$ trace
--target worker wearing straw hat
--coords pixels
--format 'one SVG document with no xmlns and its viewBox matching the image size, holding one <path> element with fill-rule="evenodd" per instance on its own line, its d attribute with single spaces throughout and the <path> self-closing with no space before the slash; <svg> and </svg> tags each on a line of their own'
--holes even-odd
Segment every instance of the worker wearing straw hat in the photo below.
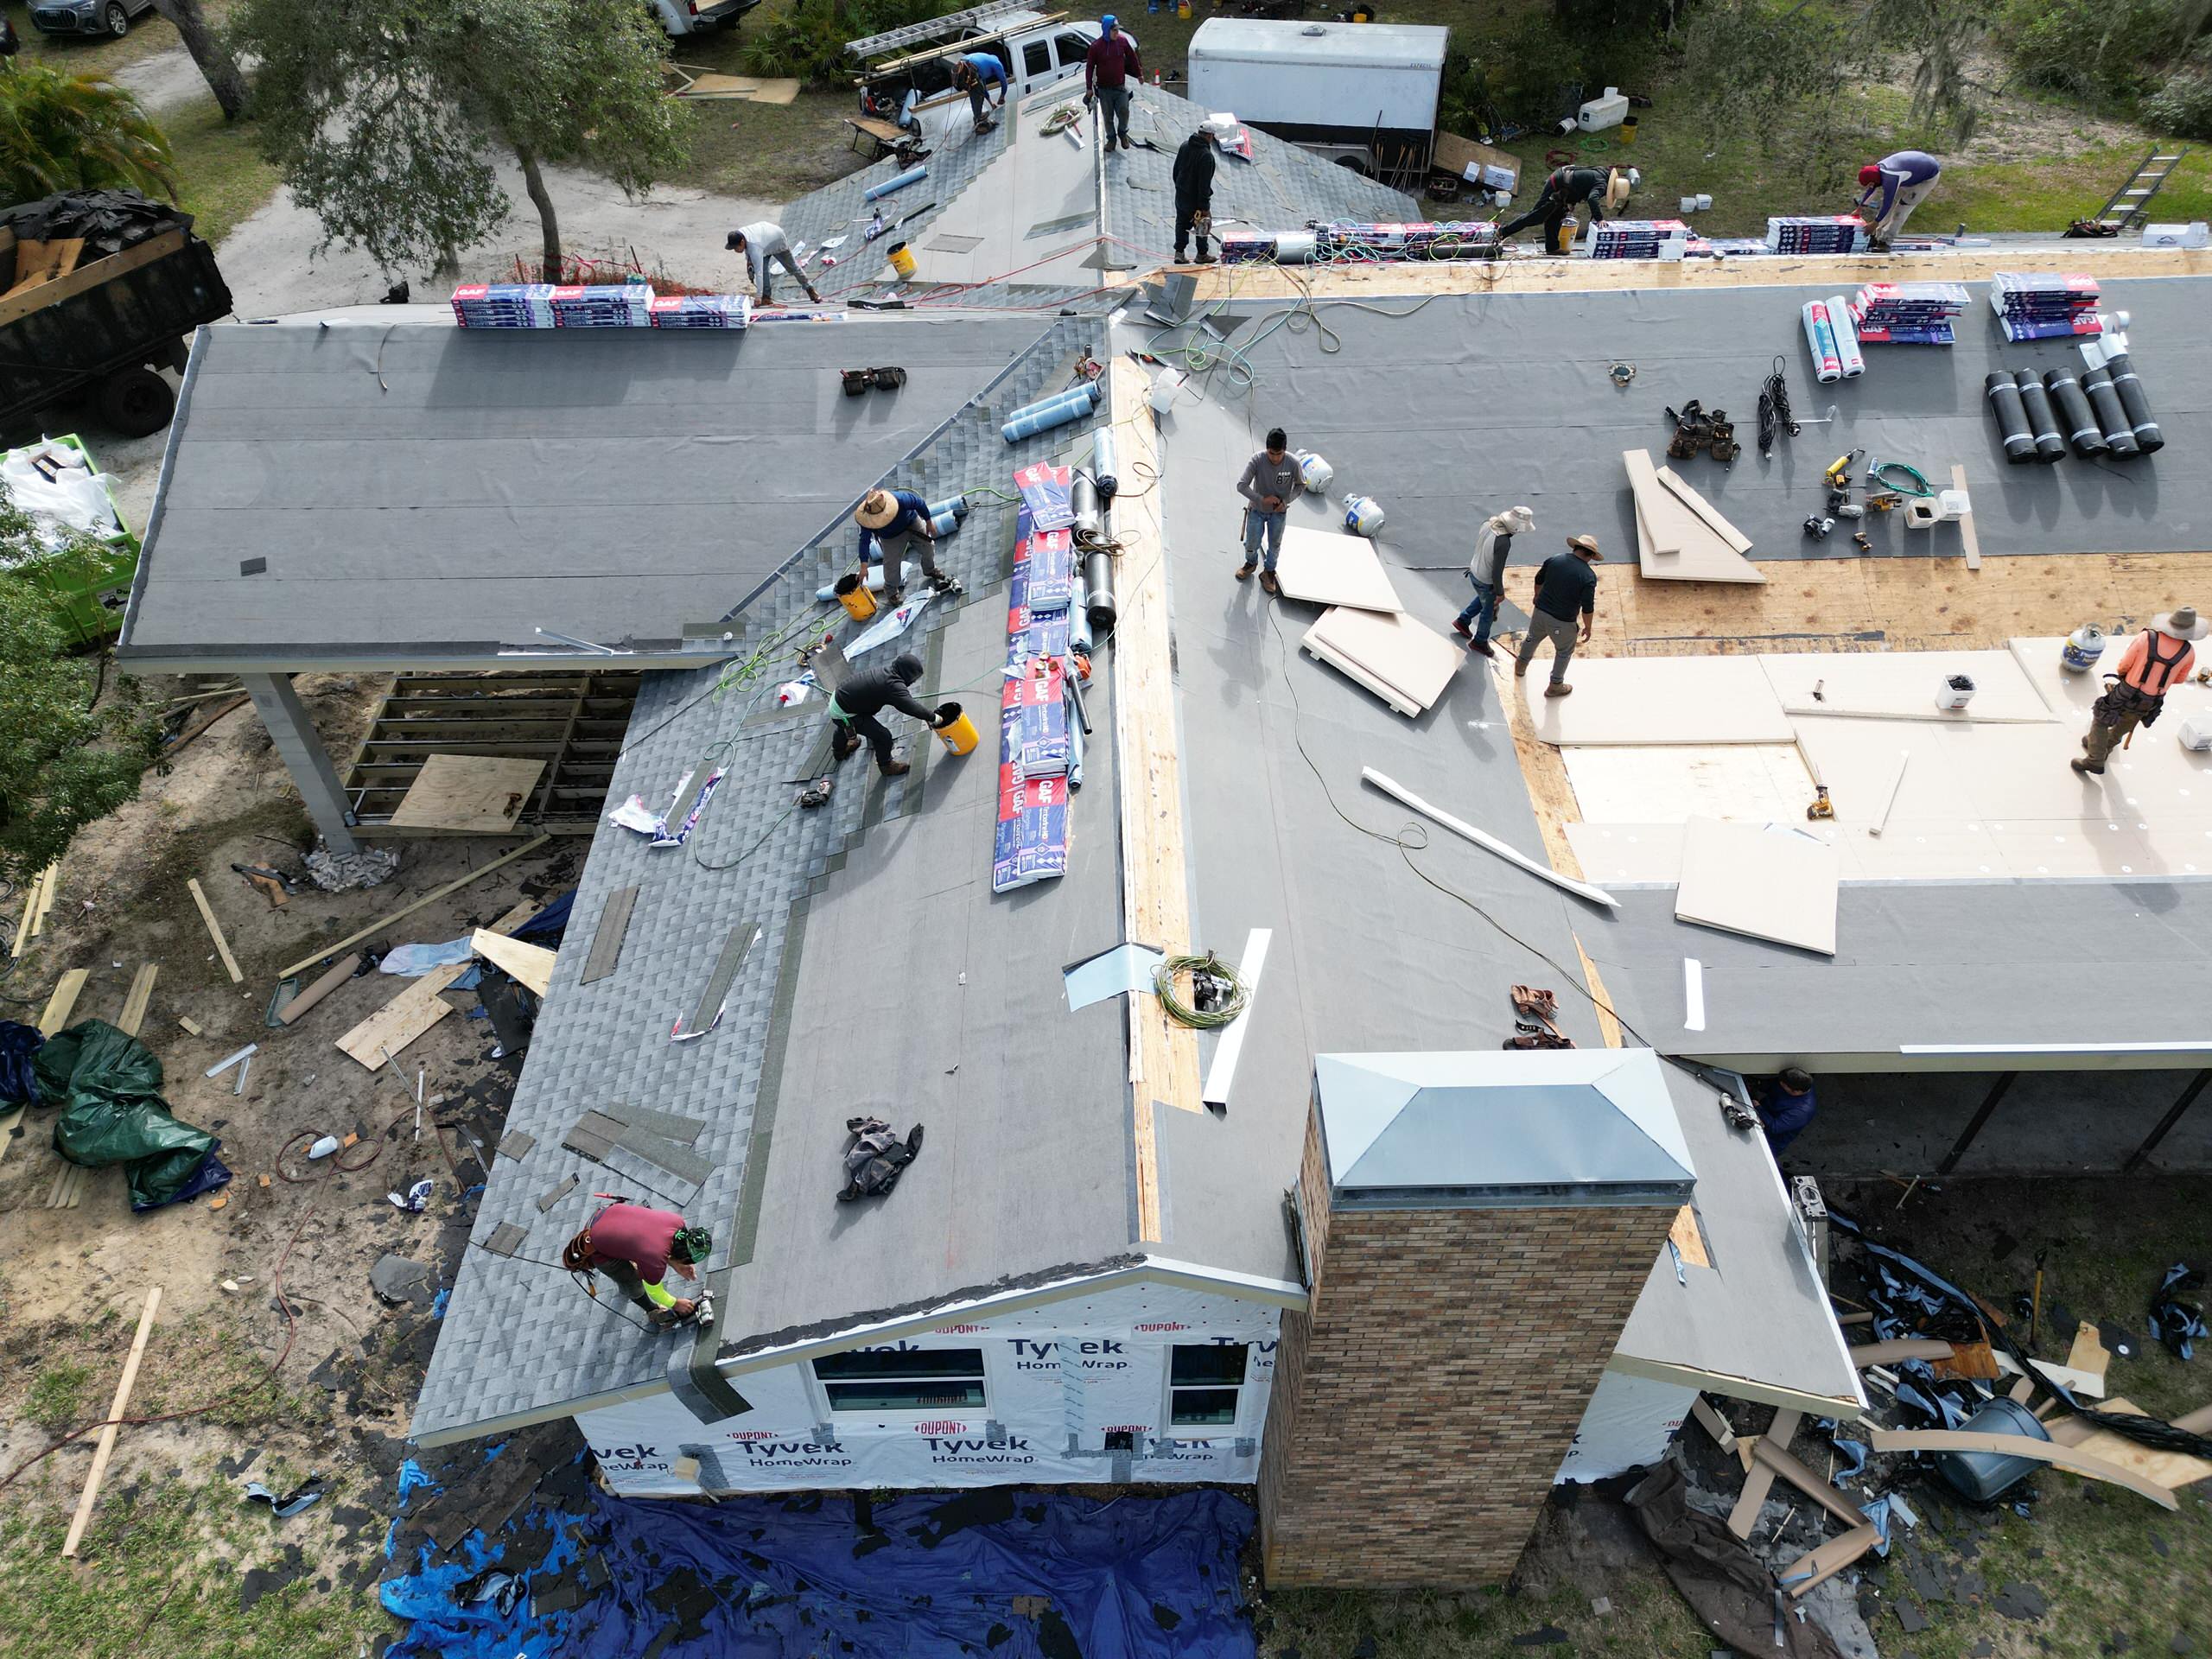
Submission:
<svg viewBox="0 0 2212 1659">
<path fill-rule="evenodd" d="M 1525 212 L 1498 227 L 1497 238 L 1501 244 L 1533 223 L 1543 221 L 1547 254 L 1561 253 L 1560 233 L 1578 207 L 1587 205 L 1591 224 L 1600 222 L 1609 214 L 1618 217 L 1627 203 L 1630 189 L 1641 178 L 1636 168 L 1577 167 L 1570 164 L 1559 167 L 1547 176 L 1536 201 Z"/>
<path fill-rule="evenodd" d="M 2187 680 L 2196 666 L 2195 641 L 2204 639 L 2212 627 L 2193 607 L 2184 607 L 2155 617 L 2152 626 L 2132 642 L 2109 677 L 2113 682 L 2094 702 L 2091 725 L 2082 741 L 2085 756 L 2070 759 L 2071 768 L 2083 775 L 2103 775 L 2109 755 L 2139 726 L 2153 724 L 2163 707 L 2165 693 L 2175 684 Z"/>
<path fill-rule="evenodd" d="M 925 575 L 934 588 L 945 592 L 957 584 L 937 565 L 932 548 L 936 535 L 925 499 L 911 491 L 876 488 L 867 493 L 853 517 L 862 531 L 862 575 L 868 558 L 868 544 L 871 540 L 883 564 L 883 598 L 887 608 L 895 608 L 903 600 L 905 556 L 910 546 L 918 553 Z"/>
<path fill-rule="evenodd" d="M 1593 537 L 1580 535 L 1567 538 L 1567 551 L 1552 556 L 1538 568 L 1529 624 L 1516 653 L 1515 677 L 1524 677 L 1540 645 L 1549 639 L 1554 652 L 1547 697 L 1561 697 L 1572 693 L 1564 676 L 1578 644 L 1588 641 L 1592 626 L 1598 582 L 1594 566 L 1605 557 Z"/>
</svg>

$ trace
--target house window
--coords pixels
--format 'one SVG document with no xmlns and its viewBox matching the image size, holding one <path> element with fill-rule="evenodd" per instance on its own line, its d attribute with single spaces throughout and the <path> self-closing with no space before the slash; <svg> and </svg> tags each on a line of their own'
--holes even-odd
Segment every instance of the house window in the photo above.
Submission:
<svg viewBox="0 0 2212 1659">
<path fill-rule="evenodd" d="M 1226 1427 L 1238 1421 L 1241 1389 L 1245 1380 L 1249 1344 L 1212 1344 L 1202 1345 L 1175 1345 L 1171 1349 L 1170 1427 Z"/>
<path fill-rule="evenodd" d="M 856 1351 L 814 1360 L 814 1374 L 824 1389 L 832 1411 L 930 1410 L 983 1407 L 986 1403 L 983 1356 L 981 1349 Z"/>
<path fill-rule="evenodd" d="M 1025 79 L 1032 79 L 1050 75 L 1052 68 L 1049 44 L 1044 41 L 1034 41 L 1025 45 L 1022 49 Z"/>
<path fill-rule="evenodd" d="M 1063 32 L 1056 37 L 1059 62 L 1065 67 L 1081 67 L 1085 61 L 1091 41 L 1084 35 L 1071 32 Z"/>
</svg>

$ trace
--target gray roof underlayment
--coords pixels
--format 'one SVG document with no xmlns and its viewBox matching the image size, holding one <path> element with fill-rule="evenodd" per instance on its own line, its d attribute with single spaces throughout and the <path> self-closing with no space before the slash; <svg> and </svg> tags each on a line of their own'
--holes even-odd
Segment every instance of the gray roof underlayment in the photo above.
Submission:
<svg viewBox="0 0 2212 1659">
<path fill-rule="evenodd" d="M 188 372 L 118 655 L 133 668 L 232 671 L 531 666 L 576 655 L 534 629 L 639 651 L 634 666 L 673 662 L 685 626 L 717 620 L 1009 367 L 1051 325 L 1048 318 L 963 316 L 759 324 L 743 332 L 634 329 L 518 331 L 461 329 L 444 319 L 385 325 L 221 325 L 200 331 Z M 898 391 L 843 396 L 838 370 L 897 364 L 909 377 Z"/>
</svg>

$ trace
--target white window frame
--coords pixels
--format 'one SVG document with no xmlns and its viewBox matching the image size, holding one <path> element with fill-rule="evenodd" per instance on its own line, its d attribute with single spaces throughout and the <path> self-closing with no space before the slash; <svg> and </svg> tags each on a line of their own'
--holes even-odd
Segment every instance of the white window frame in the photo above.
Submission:
<svg viewBox="0 0 2212 1659">
<path fill-rule="evenodd" d="M 897 1344 L 866 1344 L 833 1355 L 818 1356 L 801 1363 L 804 1382 L 822 1424 L 880 1422 L 904 1427 L 939 1417 L 980 1421 L 989 1419 L 997 1384 L 993 1350 L 997 1344 L 986 1341 L 905 1351 L 909 1351 L 977 1354 L 982 1362 L 982 1377 L 958 1381 L 981 1381 L 983 1402 L 969 1406 L 887 1407 L 839 1407 L 833 1402 L 830 1387 L 861 1379 L 824 1379 L 816 1369 L 822 1361 L 841 1358 L 847 1353 L 895 1351 Z"/>
<path fill-rule="evenodd" d="M 1200 1440 L 1238 1438 L 1249 1417 L 1254 1385 L 1253 1365 L 1255 1342 L 1248 1337 L 1235 1343 L 1192 1342 L 1166 1344 L 1163 1370 L 1160 1439 L 1179 1440 Z M 1173 1380 L 1174 1351 L 1179 1347 L 1206 1349 L 1240 1347 L 1244 1359 L 1242 1380 L 1236 1383 L 1181 1384 L 1180 1389 L 1234 1388 L 1237 1395 L 1236 1414 L 1231 1422 L 1211 1424 L 1178 1424 L 1174 1420 L 1174 1397 L 1179 1388 Z"/>
</svg>

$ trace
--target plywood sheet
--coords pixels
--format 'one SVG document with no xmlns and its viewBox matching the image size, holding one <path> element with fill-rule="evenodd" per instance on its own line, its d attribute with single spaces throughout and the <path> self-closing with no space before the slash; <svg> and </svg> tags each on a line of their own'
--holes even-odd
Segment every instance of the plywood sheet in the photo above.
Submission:
<svg viewBox="0 0 2212 1659">
<path fill-rule="evenodd" d="M 545 767 L 543 760 L 432 753 L 390 819 L 392 826 L 476 833 L 495 833 L 512 829 Z"/>
<path fill-rule="evenodd" d="M 556 954 L 552 950 L 506 938 L 486 929 L 476 929 L 472 937 L 472 947 L 476 954 L 490 961 L 541 997 L 548 995 Z"/>
<path fill-rule="evenodd" d="M 1538 739 L 1556 745 L 1787 743 L 1794 740 L 1794 730 L 1758 660 L 1748 657 L 1577 659 L 1569 673 L 1573 696 L 1547 699 L 1533 674 L 1527 681 L 1532 728 Z"/>
<path fill-rule="evenodd" d="M 1376 612 L 1399 613 L 1405 610 L 1371 543 L 1363 537 L 1300 528 L 1286 529 L 1276 571 L 1281 591 L 1289 597 L 1325 606 L 1344 606 Z"/>
<path fill-rule="evenodd" d="M 2122 1467 L 2170 1490 L 2177 1490 L 2212 1476 L 2212 1463 L 2183 1454 L 2158 1451 L 2107 1429 L 2099 1428 L 2079 1416 L 2067 1415 L 2047 1426 L 2052 1441 Z M 2140 1416 L 2147 1414 L 2124 1397 L 2105 1401 L 2099 1409 L 2115 1414 Z"/>
<path fill-rule="evenodd" d="M 1674 823 L 1697 817 L 1766 822 L 1801 816 L 1815 794 L 1812 779 L 1795 744 L 1731 744 L 1703 746 L 1574 747 L 1560 752 L 1583 819 L 1595 823 Z"/>
<path fill-rule="evenodd" d="M 1440 698 L 1468 653 L 1455 641 L 1404 615 L 1336 607 L 1325 613 L 1303 638 L 1304 646 L 1316 657 L 1331 662 L 1403 710 L 1406 704 L 1423 711 Z"/>
<path fill-rule="evenodd" d="M 1839 862 L 1833 845 L 1783 826 L 1760 826 L 1696 817 L 1685 825 L 1681 872 L 1676 896 L 1676 918 L 1831 955 L 1835 951 Z"/>
<path fill-rule="evenodd" d="M 1766 671 L 1780 701 L 1788 708 L 1833 710 L 1835 715 L 1901 715 L 1937 722 L 1967 723 L 1936 709 L 1937 691 L 1952 674 L 1963 673 L 1974 678 L 1977 690 L 1965 714 L 1978 718 L 2055 721 L 2056 717 L 2010 650 L 1918 652 L 1803 653 L 1762 655 L 1757 659 Z"/>
</svg>

